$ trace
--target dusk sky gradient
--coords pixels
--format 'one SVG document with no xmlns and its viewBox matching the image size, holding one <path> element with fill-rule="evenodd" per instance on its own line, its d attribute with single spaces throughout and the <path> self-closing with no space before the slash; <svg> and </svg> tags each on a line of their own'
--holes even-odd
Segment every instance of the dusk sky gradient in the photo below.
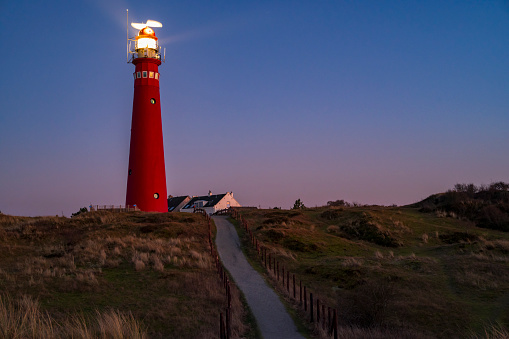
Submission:
<svg viewBox="0 0 509 339">
<path fill-rule="evenodd" d="M 2 43 L 2 77 L 0 81 L 0 212 L 16 215 L 68 215 L 91 204 L 125 204 L 133 91 L 133 65 L 126 63 L 126 9 L 129 9 L 129 22 L 161 21 L 164 27 L 155 29 L 160 45 L 166 48 L 166 61 L 159 69 L 168 195 L 199 195 L 232 191 L 241 205 L 290 208 L 298 197 L 308 206 L 324 205 L 329 200 L 343 199 L 368 204 L 409 204 L 462 183 L 488 184 L 494 181 L 509 181 L 509 1 L 391 1 L 94 1 L 0 1 L 0 35 Z"/>
</svg>

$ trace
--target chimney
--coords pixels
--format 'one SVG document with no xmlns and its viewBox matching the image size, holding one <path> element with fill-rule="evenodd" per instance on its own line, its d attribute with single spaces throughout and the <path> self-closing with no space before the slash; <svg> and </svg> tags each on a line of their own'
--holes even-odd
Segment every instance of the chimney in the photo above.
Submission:
<svg viewBox="0 0 509 339">
<path fill-rule="evenodd" d="M 211 196 L 212 196 L 212 194 L 211 190 L 209 190 L 208 195 Z"/>
</svg>

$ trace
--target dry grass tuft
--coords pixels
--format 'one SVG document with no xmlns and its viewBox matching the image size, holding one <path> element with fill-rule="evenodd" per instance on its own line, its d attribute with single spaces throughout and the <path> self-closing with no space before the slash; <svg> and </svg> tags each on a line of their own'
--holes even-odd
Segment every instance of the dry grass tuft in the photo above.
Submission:
<svg viewBox="0 0 509 339">
<path fill-rule="evenodd" d="M 40 312 L 38 302 L 28 297 L 24 296 L 19 301 L 14 301 L 7 296 L 0 296 L 0 337 L 5 338 L 54 338 L 58 332 L 56 325 L 48 315 Z"/>
<path fill-rule="evenodd" d="M 352 257 L 346 257 L 341 263 L 342 266 L 348 268 L 357 268 L 362 266 L 363 264 L 363 260 L 358 258 Z"/>
<path fill-rule="evenodd" d="M 52 319 L 48 314 L 41 311 L 39 303 L 28 296 L 23 296 L 21 299 L 14 301 L 8 296 L 0 296 L 0 337 L 5 338 L 81 338 L 85 339 L 102 338 L 122 339 L 125 338 L 147 338 L 146 333 L 138 321 L 130 313 L 125 315 L 117 311 L 112 310 L 106 313 L 96 312 L 96 320 L 88 321 L 82 316 L 75 315 L 71 316 L 59 323 Z"/>
<path fill-rule="evenodd" d="M 97 312 L 97 334 L 104 338 L 110 338 L 119 339 L 123 338 L 142 339 L 146 338 L 146 334 L 138 321 L 130 313 L 126 315 L 113 310 L 106 313 Z"/>
<path fill-rule="evenodd" d="M 145 265 L 144 262 L 138 259 L 134 259 L 134 264 L 136 271 L 139 271 L 145 269 Z"/>
<path fill-rule="evenodd" d="M 161 260 L 158 256 L 154 254 L 152 257 L 152 260 L 153 266 L 156 271 L 163 272 L 164 270 L 164 266 Z"/>
</svg>

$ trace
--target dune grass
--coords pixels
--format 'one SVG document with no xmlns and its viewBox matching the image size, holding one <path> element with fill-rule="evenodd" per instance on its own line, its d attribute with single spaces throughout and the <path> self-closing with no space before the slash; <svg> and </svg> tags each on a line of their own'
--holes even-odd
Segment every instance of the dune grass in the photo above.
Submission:
<svg viewBox="0 0 509 339">
<path fill-rule="evenodd" d="M 91 319 L 87 319 L 82 315 L 74 314 L 58 322 L 53 319 L 49 314 L 42 311 L 38 302 L 29 297 L 25 296 L 17 300 L 13 300 L 8 296 L 0 296 L 0 337 L 5 338 L 81 338 L 85 339 L 100 338 L 109 338 L 118 339 L 127 338 L 140 339 L 147 338 L 146 332 L 141 325 L 133 316 L 131 313 L 124 314 L 116 310 L 111 310 L 103 312 L 96 311 L 95 315 Z"/>
<path fill-rule="evenodd" d="M 416 208 L 372 207 L 329 207 L 298 210 L 246 210 L 240 211 L 257 238 L 264 243 L 283 265 L 324 300 L 338 308 L 340 327 L 344 337 L 401 337 L 416 338 L 439 337 L 467 337 L 473 334 L 486 338 L 487 333 L 507 333 L 509 320 L 509 234 L 475 227 L 471 222 L 433 213 L 421 213 Z M 499 325 L 495 328 L 491 327 L 492 322 Z"/>
<path fill-rule="evenodd" d="M 203 216 L 184 213 L 167 213 L 163 214 L 136 212 L 121 213 L 103 212 L 88 212 L 73 218 L 51 217 L 30 218 L 0 215 L 0 289 L 9 309 L 18 308 L 27 300 L 32 300 L 34 305 L 27 314 L 42 326 L 55 334 L 46 337 L 69 337 L 67 328 L 81 332 L 74 337 L 103 337 L 114 338 L 127 337 L 218 338 L 219 316 L 226 305 L 226 296 L 209 252 L 207 224 Z M 249 314 L 241 302 L 240 292 L 233 286 L 232 291 L 232 331 L 235 336 L 255 337 L 249 322 L 245 321 Z M 18 323 L 19 330 L 32 327 Z M 121 334 L 121 329 L 128 329 L 130 334 Z M 36 337 L 28 334 L 20 337 Z"/>
</svg>

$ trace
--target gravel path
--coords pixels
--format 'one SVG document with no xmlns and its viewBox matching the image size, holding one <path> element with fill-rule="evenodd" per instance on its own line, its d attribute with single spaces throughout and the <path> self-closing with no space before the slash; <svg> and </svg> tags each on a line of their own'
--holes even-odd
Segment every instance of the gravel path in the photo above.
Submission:
<svg viewBox="0 0 509 339">
<path fill-rule="evenodd" d="M 213 219 L 217 228 L 216 244 L 219 255 L 226 269 L 229 271 L 238 287 L 242 290 L 255 317 L 263 338 L 267 339 L 274 338 L 278 339 L 289 338 L 305 338 L 299 334 L 293 321 L 285 309 L 279 298 L 273 290 L 269 287 L 258 273 L 250 266 L 240 248 L 240 242 L 236 231 L 233 225 L 227 221 L 227 217 L 214 216 Z"/>
</svg>

